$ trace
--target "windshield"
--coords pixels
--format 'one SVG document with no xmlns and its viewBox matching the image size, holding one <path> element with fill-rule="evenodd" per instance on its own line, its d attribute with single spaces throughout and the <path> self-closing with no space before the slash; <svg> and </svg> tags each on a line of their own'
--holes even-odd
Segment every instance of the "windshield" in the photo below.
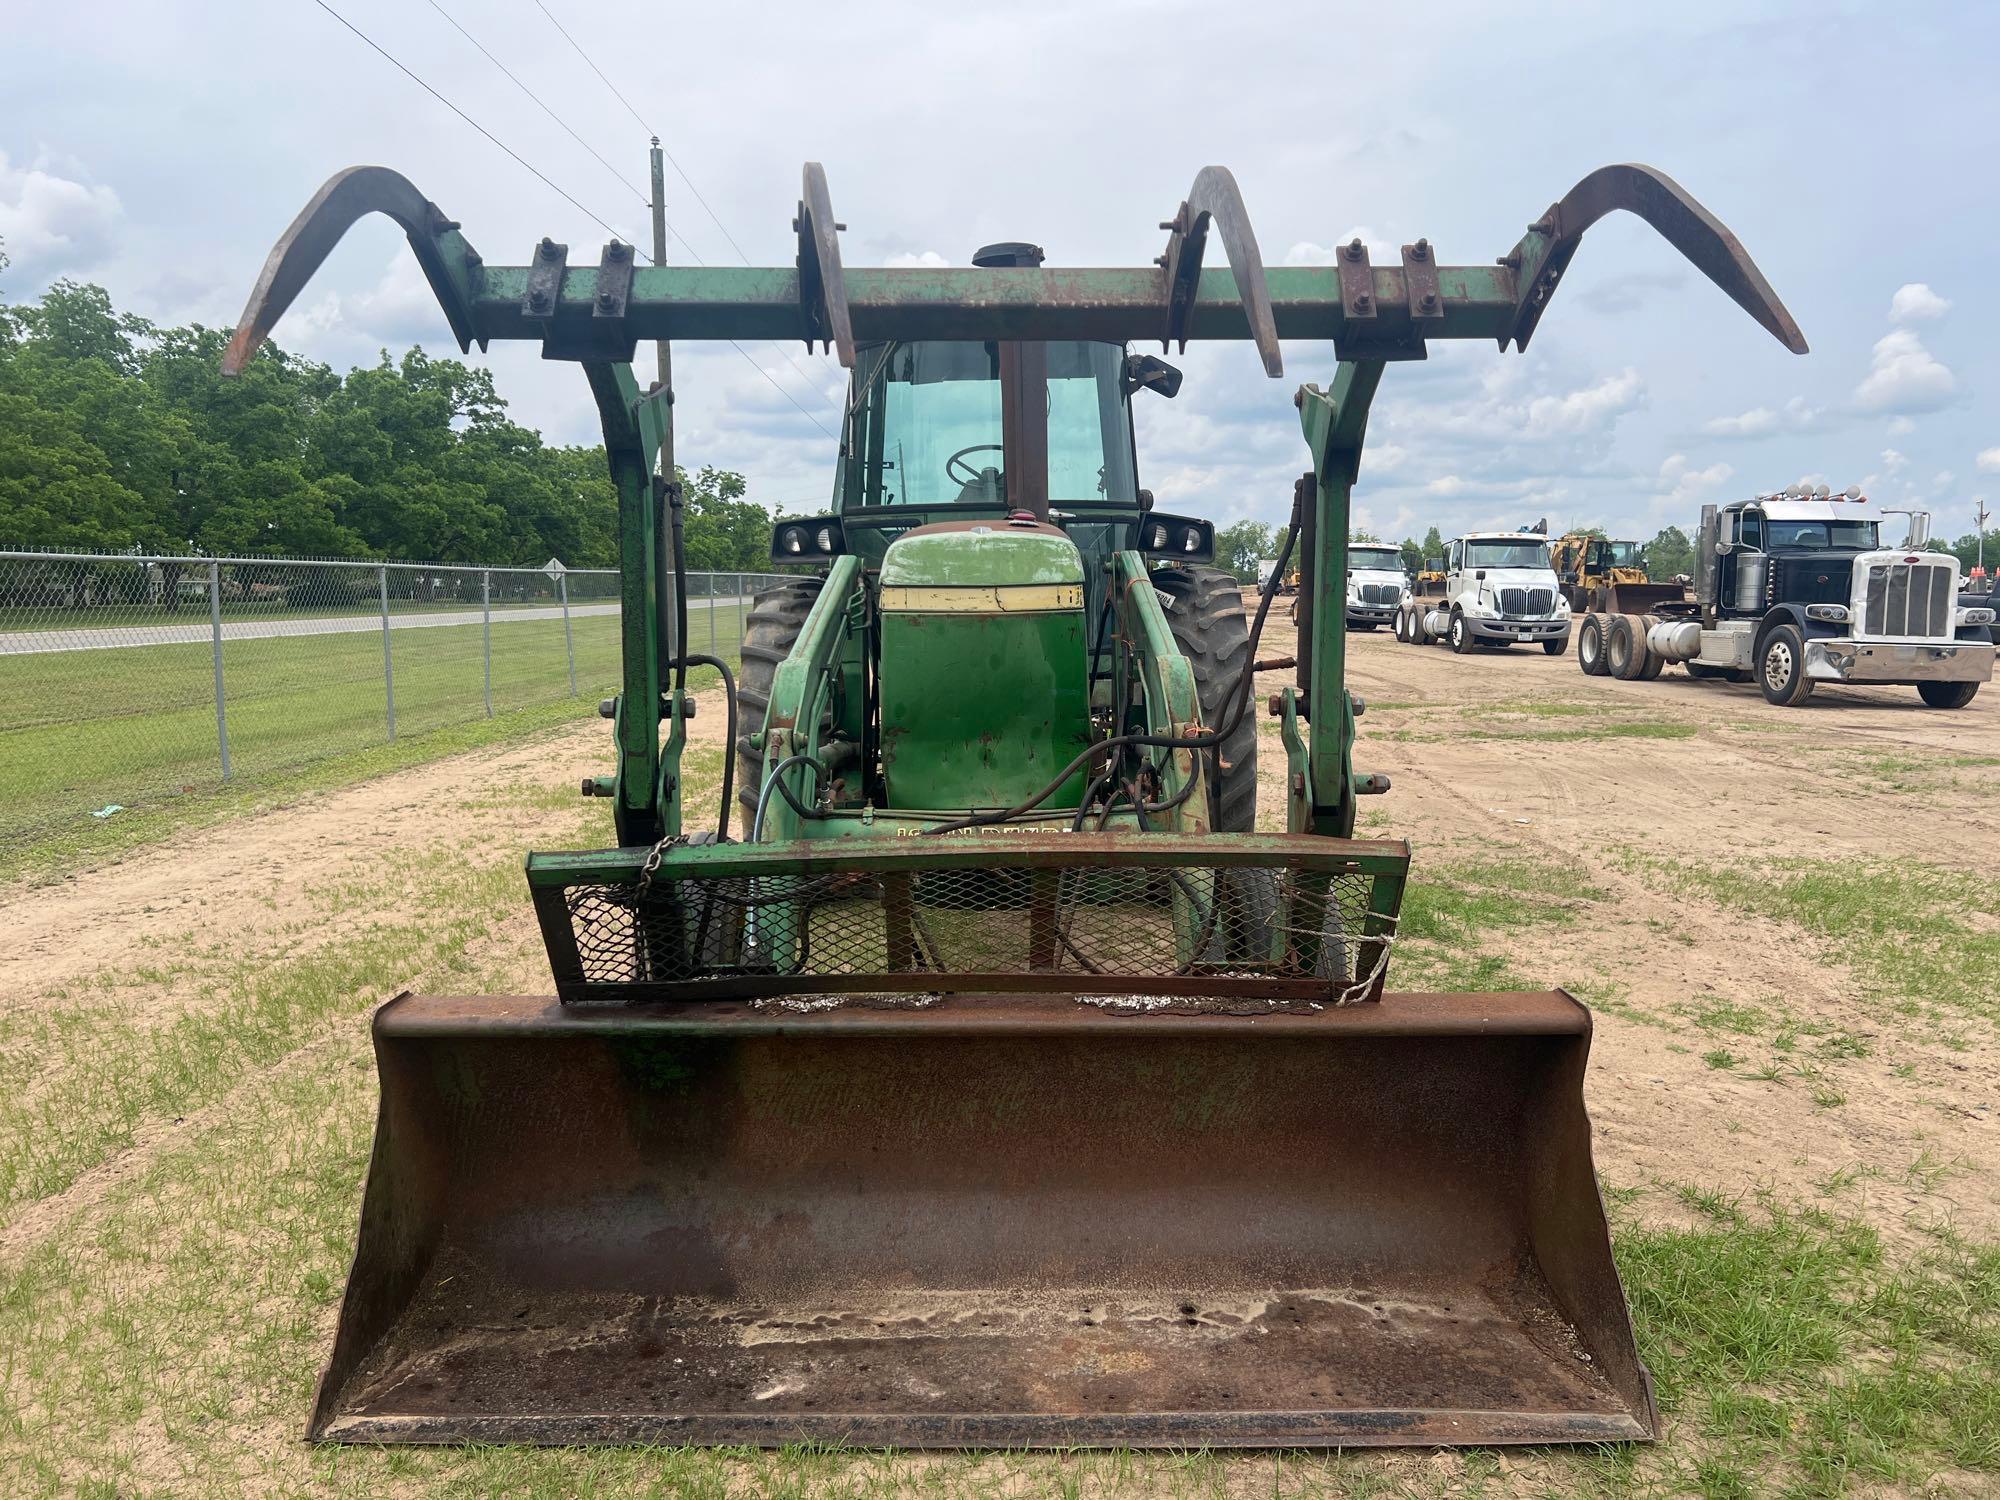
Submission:
<svg viewBox="0 0 2000 1500">
<path fill-rule="evenodd" d="M 1771 519 L 1766 521 L 1767 549 L 1791 548 L 1872 550 L 1877 547 L 1878 523 L 1872 520 L 1783 520 Z"/>
<path fill-rule="evenodd" d="M 1006 500 L 999 345 L 992 342 L 910 342 L 863 348 L 856 362 L 870 383 L 851 427 L 846 462 L 857 464 L 861 505 L 1001 504 Z M 1137 503 L 1137 488 L 1120 379 L 1125 349 L 1119 344 L 1069 341 L 1047 344 L 1048 493 L 1052 503 L 1091 501 Z"/>
<path fill-rule="evenodd" d="M 1350 572 L 1360 570 L 1384 570 L 1401 571 L 1400 549 L 1387 546 L 1364 546 L 1350 545 L 1347 554 L 1347 566 Z"/>
<path fill-rule="evenodd" d="M 1599 567 L 1604 568 L 1641 566 L 1642 545 L 1632 541 L 1602 541 L 1597 544 Z"/>
<path fill-rule="evenodd" d="M 1524 536 L 1518 539 L 1472 539 L 1465 541 L 1467 567 L 1546 569 L 1550 567 L 1547 543 L 1539 537 Z"/>
</svg>

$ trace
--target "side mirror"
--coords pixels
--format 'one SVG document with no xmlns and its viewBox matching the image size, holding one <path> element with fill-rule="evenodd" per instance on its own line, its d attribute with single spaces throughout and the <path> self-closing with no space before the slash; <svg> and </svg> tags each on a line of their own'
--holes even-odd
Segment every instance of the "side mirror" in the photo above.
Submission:
<svg viewBox="0 0 2000 1500">
<path fill-rule="evenodd" d="M 1902 547 L 1911 550 L 1918 550 L 1924 548 L 1930 540 L 1931 526 L 1931 518 L 1928 512 L 1912 512 L 1909 516 L 1909 533 Z"/>
<path fill-rule="evenodd" d="M 1137 492 L 1137 503 L 1139 511 L 1143 514 L 1151 512 L 1154 504 L 1154 496 L 1150 489 L 1140 488 Z"/>
<path fill-rule="evenodd" d="M 1121 393 L 1128 397 L 1141 388 L 1150 389 L 1169 399 L 1177 395 L 1183 379 L 1183 372 L 1163 359 L 1147 354 L 1130 354 L 1125 358 L 1121 378 Z"/>
<path fill-rule="evenodd" d="M 1476 581 L 1482 581 L 1486 578 L 1487 574 L 1485 569 L 1477 569 L 1474 576 Z"/>
</svg>

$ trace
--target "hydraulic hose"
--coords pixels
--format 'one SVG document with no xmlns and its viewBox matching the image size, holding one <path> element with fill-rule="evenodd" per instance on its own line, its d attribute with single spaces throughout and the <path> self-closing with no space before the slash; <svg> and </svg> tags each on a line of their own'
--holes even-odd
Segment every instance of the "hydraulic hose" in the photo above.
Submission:
<svg viewBox="0 0 2000 1500">
<path fill-rule="evenodd" d="M 786 756 L 768 775 L 760 792 L 755 809 L 749 839 L 753 843 L 761 842 L 764 821 L 774 788 L 781 794 L 799 816 L 809 819 L 818 819 L 824 815 L 799 803 L 791 789 L 783 784 L 784 773 L 793 766 L 803 764 L 813 768 L 816 789 L 820 776 L 819 761 L 802 752 Z"/>
<path fill-rule="evenodd" d="M 727 663 L 718 657 L 706 654 L 690 654 L 680 658 L 675 664 L 684 672 L 688 665 L 704 665 L 714 668 L 722 678 L 726 701 L 726 723 L 727 743 L 724 756 L 721 803 L 717 835 L 719 843 L 728 841 L 733 801 L 738 720 L 734 676 Z"/>
</svg>

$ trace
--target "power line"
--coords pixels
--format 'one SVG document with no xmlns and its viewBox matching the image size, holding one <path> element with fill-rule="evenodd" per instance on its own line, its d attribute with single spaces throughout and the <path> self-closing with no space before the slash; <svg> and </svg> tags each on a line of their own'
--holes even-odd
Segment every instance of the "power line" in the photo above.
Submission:
<svg viewBox="0 0 2000 1500">
<path fill-rule="evenodd" d="M 657 136 L 658 132 L 650 127 L 631 104 L 567 31 L 541 0 L 536 0 L 537 6 L 559 32 L 649 136 Z"/>
<path fill-rule="evenodd" d="M 360 29 L 324 0 L 313 0 L 317 5 L 373 50 L 537 179 L 613 237 L 630 244 L 650 262 L 653 257 L 638 248 L 636 238 L 624 234 L 588 208 L 545 174 L 535 167 Z M 834 434 L 734 340 L 726 340 L 740 356 L 826 436 Z"/>
<path fill-rule="evenodd" d="M 745 266 L 750 265 L 750 260 L 677 160 L 660 142 L 659 132 L 653 129 L 590 56 L 570 34 L 542 0 L 535 0 L 537 6 L 590 69 L 631 116 L 648 134 L 722 235 Z M 776 341 L 769 341 L 796 373 L 814 390 L 819 390 L 811 374 L 802 367 L 785 347 Z M 708 264 L 693 248 L 686 236 L 675 231 L 687 252 L 699 264 Z M 828 397 L 828 406 L 838 407 L 840 402 Z"/>
<path fill-rule="evenodd" d="M 526 95 L 533 102 L 629 191 L 645 205 L 650 201 L 625 179 L 622 173 L 598 152 L 574 129 L 537 95 L 436 0 L 426 2 Z"/>
<path fill-rule="evenodd" d="M 317 5 L 428 93 L 576 209 L 615 237 L 620 237 L 619 232 L 522 157 L 357 27 L 324 0 L 313 0 Z"/>
</svg>

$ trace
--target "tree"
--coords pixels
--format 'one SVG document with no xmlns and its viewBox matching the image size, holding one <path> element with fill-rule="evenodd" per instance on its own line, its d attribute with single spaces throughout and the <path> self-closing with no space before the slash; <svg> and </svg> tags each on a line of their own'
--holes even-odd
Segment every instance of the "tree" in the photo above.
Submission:
<svg viewBox="0 0 2000 1500">
<path fill-rule="evenodd" d="M 1671 525 L 1661 530 L 1643 550 L 1644 563 L 1649 576 L 1656 581 L 1667 581 L 1678 575 L 1693 574 L 1695 562 L 1693 542 L 1680 528 Z"/>
<path fill-rule="evenodd" d="M 1233 574 L 1240 582 L 1255 583 L 1259 561 L 1275 555 L 1276 543 L 1273 527 L 1246 518 L 1216 533 L 1215 554 L 1217 565 Z"/>
</svg>

